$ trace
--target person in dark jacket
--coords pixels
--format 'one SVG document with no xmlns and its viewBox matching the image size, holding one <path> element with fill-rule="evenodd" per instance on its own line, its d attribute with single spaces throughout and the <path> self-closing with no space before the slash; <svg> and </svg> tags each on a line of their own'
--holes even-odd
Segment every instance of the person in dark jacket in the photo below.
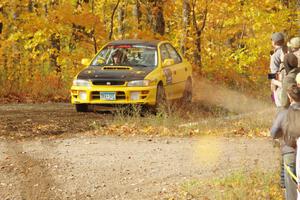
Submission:
<svg viewBox="0 0 300 200">
<path fill-rule="evenodd" d="M 273 123 L 271 130 L 271 136 L 275 139 L 283 137 L 282 151 L 283 161 L 285 165 L 289 167 L 291 171 L 295 172 L 296 158 L 296 138 L 290 135 L 286 128 L 288 112 L 288 109 L 283 109 L 277 114 L 276 118 Z M 286 169 L 284 171 L 284 175 L 286 191 L 285 196 L 287 200 L 297 200 L 297 186 L 290 175 L 288 173 Z M 293 84 L 287 89 L 289 101 L 291 102 L 290 109 L 297 109 L 300 105 L 300 88 L 298 88 L 296 84 Z"/>
<path fill-rule="evenodd" d="M 282 86 L 281 100 L 281 104 L 284 108 L 288 108 L 290 104 L 290 101 L 287 95 L 287 88 L 294 84 L 296 84 L 296 77 L 299 72 L 300 72 L 300 68 L 298 68 L 298 60 L 296 56 L 292 53 L 285 54 L 283 62 L 286 73 L 286 75 L 283 79 Z"/>
</svg>

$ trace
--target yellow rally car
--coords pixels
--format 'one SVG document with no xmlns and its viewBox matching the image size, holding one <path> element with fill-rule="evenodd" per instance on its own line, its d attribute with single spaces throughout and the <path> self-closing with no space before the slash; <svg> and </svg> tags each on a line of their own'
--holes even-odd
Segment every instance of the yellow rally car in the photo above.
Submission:
<svg viewBox="0 0 300 200">
<path fill-rule="evenodd" d="M 102 48 L 92 60 L 82 59 L 82 64 L 88 66 L 80 72 L 74 79 L 71 89 L 71 102 L 75 104 L 77 112 L 84 112 L 88 111 L 89 105 L 137 104 L 145 105 L 151 107 L 157 106 L 167 100 L 181 99 L 186 102 L 191 102 L 192 98 L 192 67 L 176 50 L 169 42 L 165 41 L 126 40 L 117 40 L 109 43 Z"/>
</svg>

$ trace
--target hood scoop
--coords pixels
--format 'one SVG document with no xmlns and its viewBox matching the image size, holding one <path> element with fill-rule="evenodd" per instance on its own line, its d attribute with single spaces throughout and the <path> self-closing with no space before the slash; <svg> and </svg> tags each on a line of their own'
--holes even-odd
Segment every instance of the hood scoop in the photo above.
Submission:
<svg viewBox="0 0 300 200">
<path fill-rule="evenodd" d="M 132 68 L 130 67 L 126 67 L 128 66 L 124 67 L 126 66 L 105 66 L 107 67 L 103 67 L 102 70 L 132 70 Z"/>
</svg>

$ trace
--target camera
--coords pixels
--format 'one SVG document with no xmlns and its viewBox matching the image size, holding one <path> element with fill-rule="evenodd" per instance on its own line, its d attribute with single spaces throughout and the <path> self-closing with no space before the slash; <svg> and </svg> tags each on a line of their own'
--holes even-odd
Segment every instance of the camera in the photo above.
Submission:
<svg viewBox="0 0 300 200">
<path fill-rule="evenodd" d="M 277 73 L 270 73 L 269 72 L 268 77 L 269 80 L 273 79 L 277 79 Z"/>
</svg>

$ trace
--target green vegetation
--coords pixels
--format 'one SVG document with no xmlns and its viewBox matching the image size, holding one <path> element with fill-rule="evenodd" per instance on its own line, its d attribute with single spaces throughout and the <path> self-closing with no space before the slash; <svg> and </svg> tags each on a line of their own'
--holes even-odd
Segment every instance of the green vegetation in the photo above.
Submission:
<svg viewBox="0 0 300 200">
<path fill-rule="evenodd" d="M 196 180 L 187 182 L 181 186 L 176 196 L 169 199 L 207 199 L 221 200 L 225 199 L 232 200 L 252 199 L 263 200 L 267 199 L 278 200 L 282 200 L 284 197 L 284 193 L 279 184 L 279 172 L 264 172 L 256 170 L 252 172 L 242 171 L 238 171 L 227 175 L 223 178 L 219 178 L 203 180 Z"/>
</svg>

